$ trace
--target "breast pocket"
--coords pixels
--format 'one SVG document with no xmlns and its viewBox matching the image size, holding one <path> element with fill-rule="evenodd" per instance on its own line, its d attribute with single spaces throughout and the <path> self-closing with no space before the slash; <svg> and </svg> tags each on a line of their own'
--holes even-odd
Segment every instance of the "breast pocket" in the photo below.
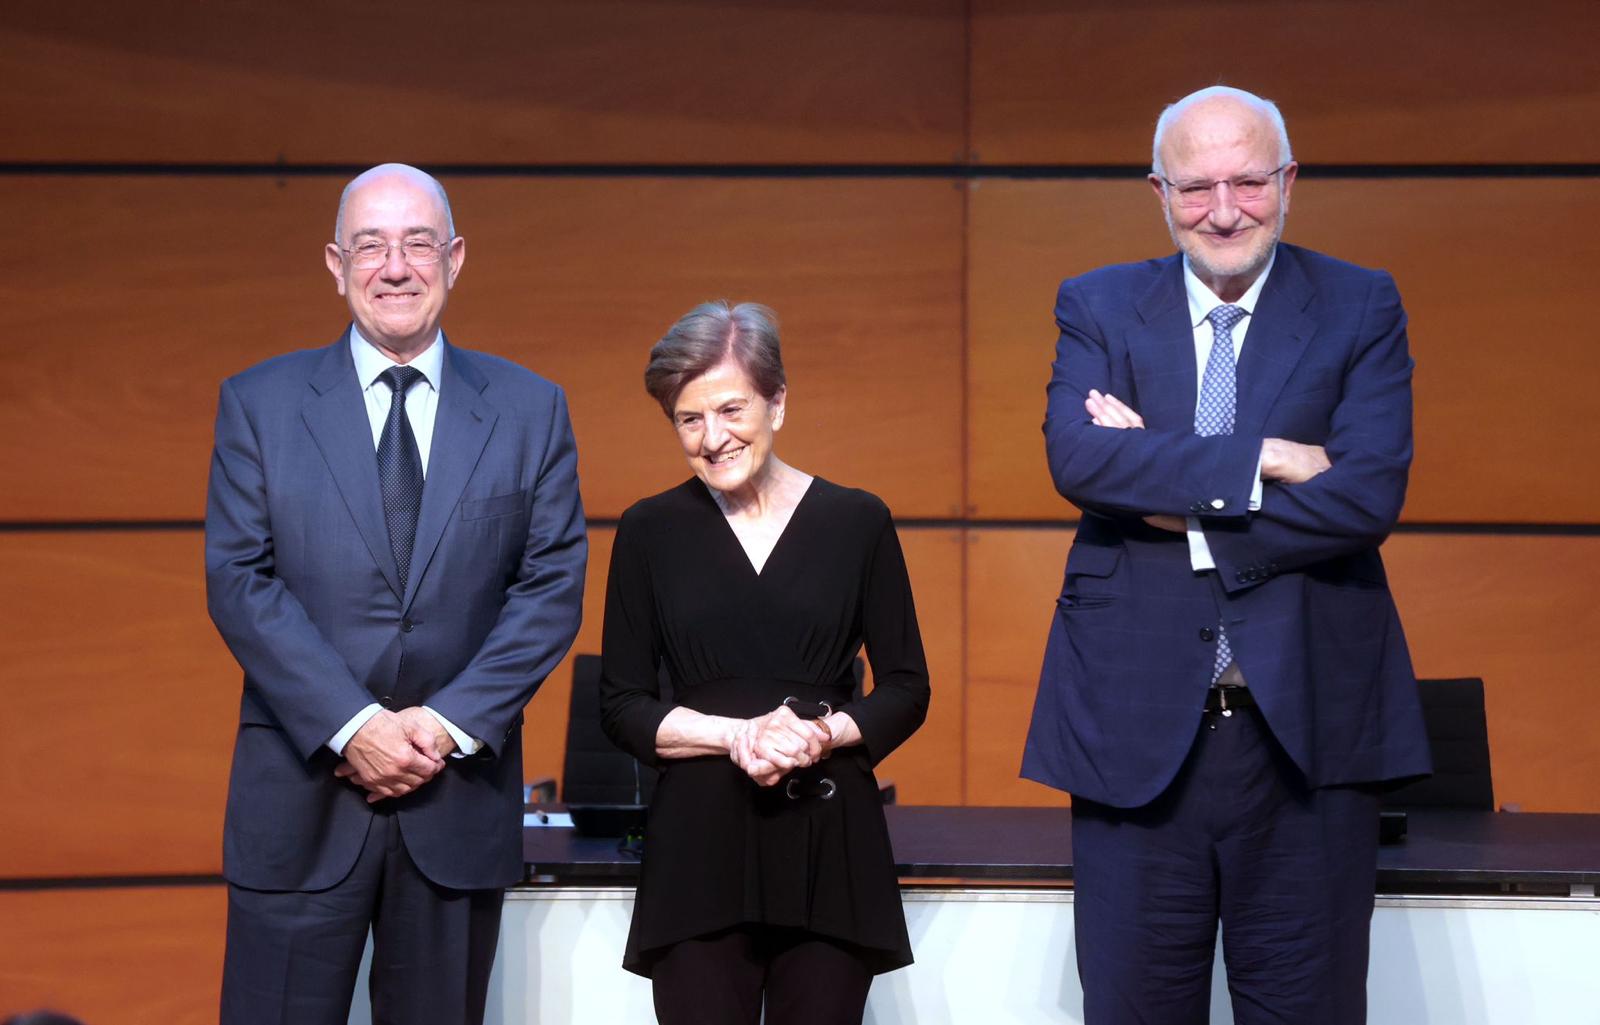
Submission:
<svg viewBox="0 0 1600 1025">
<path fill-rule="evenodd" d="M 526 507 L 528 492 L 524 490 L 510 493 L 473 500 L 463 500 L 460 505 L 460 518 L 465 521 L 478 520 L 518 513 Z"/>
</svg>

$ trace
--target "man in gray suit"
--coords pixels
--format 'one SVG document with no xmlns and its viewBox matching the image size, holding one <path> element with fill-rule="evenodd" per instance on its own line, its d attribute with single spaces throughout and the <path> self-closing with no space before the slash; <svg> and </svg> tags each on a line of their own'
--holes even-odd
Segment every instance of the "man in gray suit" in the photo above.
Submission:
<svg viewBox="0 0 1600 1025">
<path fill-rule="evenodd" d="M 414 167 L 373 167 L 346 186 L 326 262 L 354 322 L 331 346 L 281 355 L 225 381 L 220 394 L 206 521 L 207 602 L 217 628 L 245 672 L 224 834 L 229 910 L 222 1001 L 222 1022 L 344 1023 L 369 927 L 374 949 L 370 983 L 375 1022 L 480 1022 L 497 940 L 503 888 L 521 879 L 521 710 L 570 646 L 579 624 L 587 548 L 574 441 L 562 390 L 517 365 L 447 344 L 439 322 L 466 255 L 441 184 Z"/>
</svg>

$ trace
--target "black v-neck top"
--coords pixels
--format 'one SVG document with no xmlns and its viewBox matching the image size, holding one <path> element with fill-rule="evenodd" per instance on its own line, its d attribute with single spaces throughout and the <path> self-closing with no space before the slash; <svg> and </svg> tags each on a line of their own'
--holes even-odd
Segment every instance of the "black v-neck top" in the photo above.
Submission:
<svg viewBox="0 0 1600 1025">
<path fill-rule="evenodd" d="M 612 551 L 602 649 L 601 705 L 604 728 L 618 746 L 663 770 L 650 811 L 639 891 L 624 966 L 645 976 L 662 947 L 744 922 L 797 927 L 857 944 L 880 972 L 907 964 L 911 958 L 882 808 L 870 769 L 922 724 L 929 698 L 928 675 L 903 556 L 888 509 L 876 496 L 814 478 L 758 574 L 709 490 L 697 478 L 631 506 L 619 523 Z M 656 731 L 674 705 L 744 719 L 769 712 L 789 696 L 829 703 L 848 712 L 862 731 L 863 745 L 839 750 L 806 775 L 832 779 L 836 796 L 788 798 L 785 787 L 760 788 L 724 756 L 663 760 L 655 754 Z M 864 643 L 874 676 L 872 693 L 852 702 L 852 663 Z M 673 684 L 673 704 L 661 700 L 656 673 L 664 660 Z"/>
</svg>

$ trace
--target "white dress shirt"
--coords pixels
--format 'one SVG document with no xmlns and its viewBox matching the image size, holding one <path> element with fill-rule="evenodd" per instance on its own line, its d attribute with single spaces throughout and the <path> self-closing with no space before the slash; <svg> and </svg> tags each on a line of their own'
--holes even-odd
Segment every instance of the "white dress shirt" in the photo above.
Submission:
<svg viewBox="0 0 1600 1025">
<path fill-rule="evenodd" d="M 444 356 L 442 331 L 430 346 L 406 365 L 421 372 L 422 377 L 407 390 L 405 410 L 415 437 L 425 480 L 429 463 Z M 350 344 L 357 378 L 361 385 L 376 453 L 394 396 L 391 388 L 379 378 L 388 368 L 399 365 L 365 339 L 353 323 L 350 332 Z M 375 701 L 359 711 L 328 742 L 328 747 L 341 757 L 349 739 L 383 707 Z M 459 749 L 454 756 L 463 757 L 477 752 L 480 742 L 466 734 L 434 709 L 423 706 L 451 736 Z"/>
<path fill-rule="evenodd" d="M 1197 410 L 1206 367 L 1214 339 L 1213 327 L 1207 316 L 1217 307 L 1230 304 L 1242 310 L 1246 315 L 1234 325 L 1231 335 L 1236 366 L 1262 290 L 1275 262 L 1276 252 L 1275 247 L 1267 266 L 1237 302 L 1229 304 L 1220 299 L 1194 272 L 1188 257 L 1183 256 L 1183 274 L 1193 332 L 1193 339 L 1197 370 L 1196 406 Z M 1186 517 L 1187 535 L 1192 567 L 1196 572 L 1215 569 L 1215 564 L 1198 517 Z M 1262 493 L 1259 456 L 1255 481 L 1248 505 L 1249 511 L 1260 509 Z"/>
</svg>

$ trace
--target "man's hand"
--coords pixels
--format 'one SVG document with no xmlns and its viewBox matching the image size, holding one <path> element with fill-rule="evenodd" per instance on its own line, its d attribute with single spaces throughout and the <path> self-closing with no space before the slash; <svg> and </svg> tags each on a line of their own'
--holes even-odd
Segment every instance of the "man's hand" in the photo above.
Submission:
<svg viewBox="0 0 1600 1025">
<path fill-rule="evenodd" d="M 1085 401 L 1085 408 L 1095 425 L 1105 427 L 1120 429 L 1142 429 L 1146 426 L 1141 416 L 1130 407 L 1109 393 L 1103 394 L 1091 388 Z"/>
<path fill-rule="evenodd" d="M 1085 407 L 1095 425 L 1117 429 L 1143 429 L 1145 425 L 1141 415 L 1111 394 L 1091 389 L 1085 401 Z M 1187 524 L 1181 517 L 1165 514 L 1153 514 L 1143 517 L 1146 523 L 1154 528 L 1177 533 L 1187 533 Z"/>
<path fill-rule="evenodd" d="M 413 706 L 397 713 L 408 740 L 419 750 L 442 762 L 457 750 L 457 745 L 453 737 L 430 711 L 419 706 Z"/>
<path fill-rule="evenodd" d="M 367 801 L 372 803 L 385 798 L 402 796 L 415 790 L 443 769 L 443 760 L 416 746 L 409 738 L 399 716 L 390 711 L 380 711 L 369 719 L 348 742 L 344 750 L 345 759 L 334 771 L 338 778 L 351 780 L 368 791 Z"/>
<path fill-rule="evenodd" d="M 1263 479 L 1292 484 L 1302 483 L 1331 468 L 1331 463 L 1324 448 L 1320 446 L 1299 443 L 1276 438 L 1268 438 L 1263 441 L 1261 456 L 1261 474 Z"/>
</svg>

